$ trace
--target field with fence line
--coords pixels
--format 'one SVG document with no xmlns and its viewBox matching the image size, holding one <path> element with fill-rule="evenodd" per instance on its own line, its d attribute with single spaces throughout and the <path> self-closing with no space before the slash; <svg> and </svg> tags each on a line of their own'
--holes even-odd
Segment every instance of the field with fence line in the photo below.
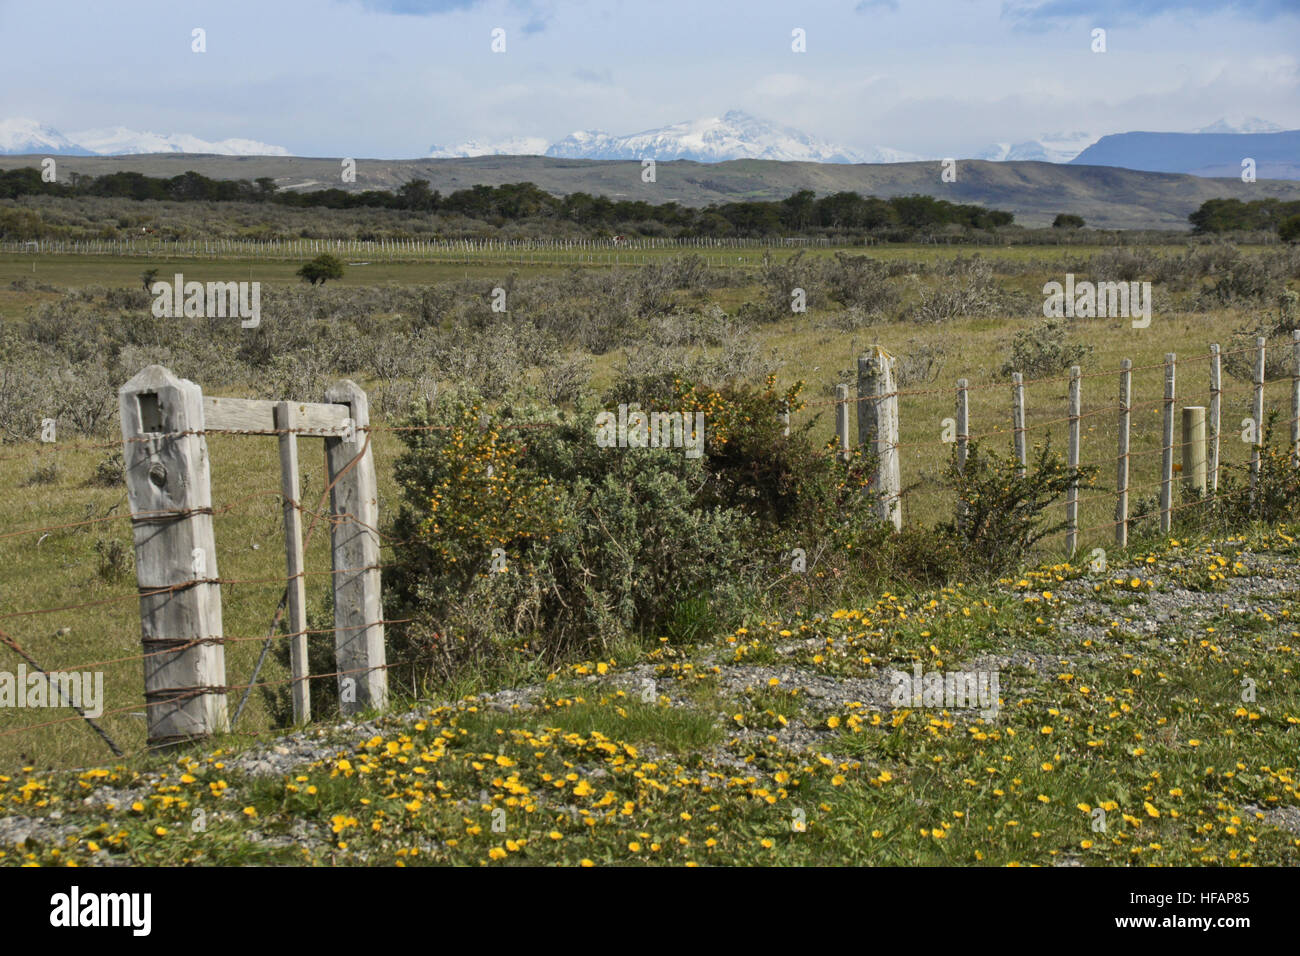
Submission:
<svg viewBox="0 0 1300 956">
<path fill-rule="evenodd" d="M 62 434 L 56 441 L 6 442 L 0 450 L 0 627 L 12 663 L 31 661 L 48 670 L 102 669 L 110 705 L 96 722 L 121 751 L 139 754 L 145 745 L 140 609 L 130 542 L 131 517 L 122 479 L 102 465 L 123 443 L 112 435 L 82 436 Z M 1255 359 L 1257 347 L 1232 334 L 1269 306 L 1185 309 L 1157 315 L 1149 328 L 1135 328 L 1127 318 L 1075 322 L 1070 340 L 1092 346 L 1078 376 L 1079 404 L 1071 414 L 1071 371 L 1023 375 L 1025 444 L 1028 452 L 1047 438 L 1062 455 L 1077 424 L 1079 465 L 1097 468 L 1096 480 L 1078 491 L 1075 556 L 1116 547 L 1116 470 L 1121 456 L 1128 460 L 1128 512 L 1135 528 L 1157 532 L 1162 491 L 1171 516 L 1181 510 L 1181 407 L 1212 405 L 1211 345 L 1220 344 L 1222 359 Z M 877 398 L 856 395 L 856 358 L 878 344 L 900 361 L 937 347 L 944 349 L 939 368 L 896 387 L 903 521 L 926 527 L 954 518 L 955 501 L 942 472 L 964 437 L 1002 455 L 1014 449 L 1013 386 L 1004 370 L 1009 334 L 1033 320 L 988 314 L 920 325 L 905 316 L 880 316 L 861 328 L 841 329 L 815 309 L 746 330 L 761 351 L 776 356 L 779 388 L 803 380 L 805 402 L 791 417 L 795 427 L 816 418 L 814 435 L 829 443 L 835 438 L 835 385 L 848 384 L 851 406 Z M 262 660 L 267 639 L 285 615 L 283 500 L 275 436 L 208 435 L 212 477 L 212 525 L 219 557 L 228 697 L 233 715 L 249 686 L 282 687 L 293 679 L 273 659 Z M 0 762 L 69 766 L 102 759 L 109 746 L 79 715 L 66 709 L 39 712 L 0 710 Z M 370 247 L 354 244 L 354 251 L 392 263 L 397 276 L 420 265 L 405 258 L 454 263 L 458 256 L 485 272 L 518 264 L 529 275 L 544 275 L 549 267 L 637 254 L 656 258 L 681 251 L 665 246 L 548 249 L 544 244 L 490 247 Z M 1296 378 L 1294 370 L 1258 384 L 1223 372 L 1219 395 L 1218 474 L 1248 465 L 1255 447 L 1241 436 L 1260 399 L 1265 417 L 1276 411 L 1279 437 L 1294 442 Z M 316 612 L 331 579 L 325 469 L 314 446 L 303 444 L 300 512 L 308 532 L 303 577 L 316 633 L 330 630 Z M 113 269 L 108 275 L 129 281 L 141 264 L 107 245 L 88 249 L 5 250 L 3 279 L 21 278 L 29 261 L 58 282 L 79 270 Z M 393 553 L 384 523 L 393 511 L 398 493 L 391 467 L 400 452 L 400 415 L 380 412 L 367 432 L 378 475 L 381 556 Z M 266 734 L 271 718 L 262 694 L 254 689 L 233 730 L 238 735 Z M 204 247 L 201 243 L 167 255 L 211 255 L 215 264 L 276 255 L 268 248 Z M 591 383 L 600 388 L 616 379 L 629 347 L 591 355 Z M 1125 456 L 1119 450 L 1121 360 L 1131 361 L 1130 432 Z M 710 297 L 729 308 L 755 294 L 757 279 L 718 288 Z M 1040 542 L 1037 555 L 1049 561 L 1069 558 L 1065 529 Z M 21 292 L 10 304 L 10 323 L 51 293 Z M 965 380 L 967 435 L 956 431 L 959 379 Z M 280 250 L 293 261 L 329 246 L 304 242 Z M 1031 293 L 1043 276 L 1015 274 L 1006 285 Z M 1176 391 L 1166 399 L 1167 354 L 1176 353 Z M 231 383 L 198 381 L 206 393 L 228 394 Z M 317 401 L 319 394 L 284 394 L 284 400 Z M 1059 503 L 1048 518 L 1065 521 L 1067 505 Z M 851 444 L 857 444 L 856 414 L 849 413 Z M 728 247 L 762 256 L 758 244 Z M 335 681 L 331 672 L 312 675 L 312 681 Z M 901 258 L 906 251 L 890 249 L 881 258 Z M 920 263 L 945 253 L 926 249 Z M 1172 415 L 1173 439 L 1166 440 L 1165 425 Z M 1032 256 L 1078 255 L 1036 250 Z"/>
</svg>

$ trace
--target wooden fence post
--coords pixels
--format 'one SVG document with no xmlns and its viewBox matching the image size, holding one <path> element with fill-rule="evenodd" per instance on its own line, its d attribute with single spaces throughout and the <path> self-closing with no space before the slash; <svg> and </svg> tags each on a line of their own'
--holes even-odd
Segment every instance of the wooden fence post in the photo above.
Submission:
<svg viewBox="0 0 1300 956">
<path fill-rule="evenodd" d="M 1070 367 L 1069 398 L 1068 447 L 1068 467 L 1072 470 L 1077 470 L 1080 462 L 1081 373 L 1081 368 L 1077 365 Z M 1079 485 L 1077 476 L 1070 484 L 1067 494 L 1066 509 L 1067 528 L 1066 541 L 1067 554 L 1071 556 L 1076 552 L 1078 541 L 1078 509 Z"/>
<path fill-rule="evenodd" d="M 789 437 L 790 433 L 790 408 L 788 400 L 782 398 L 778 412 L 778 417 L 782 424 L 782 433 L 784 437 Z"/>
<path fill-rule="evenodd" d="M 1254 372 L 1254 388 L 1252 406 L 1252 416 L 1254 423 L 1254 440 L 1250 462 L 1250 501 L 1255 503 L 1260 470 L 1264 425 L 1263 420 L 1263 398 L 1265 371 L 1265 359 L 1266 339 L 1259 336 L 1256 340 L 1256 358 Z"/>
<path fill-rule="evenodd" d="M 164 747 L 229 729 L 227 705 L 220 587 L 213 531 L 211 489 L 201 388 L 191 381 L 179 379 L 163 366 L 149 365 L 118 390 L 124 448 L 124 470 L 132 519 L 141 618 L 148 745 Z"/>
<path fill-rule="evenodd" d="M 1121 549 L 1127 547 L 1128 519 L 1129 459 L 1131 412 L 1131 360 L 1126 358 L 1121 361 L 1119 397 L 1119 411 L 1116 486 L 1117 491 L 1115 536 L 1116 546 Z"/>
<path fill-rule="evenodd" d="M 1182 471 L 1183 483 L 1186 488 L 1205 495 L 1207 486 L 1206 445 L 1206 408 L 1202 406 L 1187 406 L 1182 409 Z"/>
<path fill-rule="evenodd" d="M 957 381 L 956 402 L 956 465 L 959 470 L 964 470 L 969 456 L 969 406 L 968 379 L 962 378 Z M 964 525 L 968 510 L 960 501 L 955 515 L 959 527 Z"/>
<path fill-rule="evenodd" d="M 327 474 L 330 483 L 336 666 L 339 676 L 341 711 L 346 714 L 387 706 L 387 686 L 379 561 L 377 482 L 370 439 L 368 399 L 364 391 L 351 380 L 338 381 L 326 391 L 325 402 L 349 406 L 354 427 L 352 436 L 325 438 Z"/>
<path fill-rule="evenodd" d="M 293 716 L 294 722 L 299 724 L 311 721 L 306 599 L 305 594 L 303 541 L 297 444 L 295 431 L 296 419 L 293 402 L 278 402 L 275 408 L 275 428 L 281 432 L 278 436 L 280 454 L 286 560 L 291 663 Z"/>
<path fill-rule="evenodd" d="M 1291 431 L 1292 463 L 1293 467 L 1300 467 L 1300 329 L 1293 330 L 1293 361 L 1291 415 Z"/>
<path fill-rule="evenodd" d="M 878 497 L 877 514 L 883 520 L 892 522 L 898 531 L 902 526 L 900 466 L 897 447 L 899 434 L 898 404 L 893 371 L 895 360 L 878 344 L 871 353 L 858 358 L 858 410 L 859 444 L 864 445 L 870 443 L 877 460 L 874 490 Z"/>
<path fill-rule="evenodd" d="M 957 381 L 956 408 L 956 452 L 958 468 L 964 468 L 968 457 L 969 447 L 969 410 L 968 379 L 962 378 Z"/>
<path fill-rule="evenodd" d="M 1025 419 L 1025 398 L 1022 372 L 1013 372 L 1012 377 L 1012 390 L 1013 448 L 1015 456 L 1019 463 L 1019 475 L 1024 478 L 1027 468 L 1027 453 Z"/>
<path fill-rule="evenodd" d="M 1162 452 L 1162 474 L 1160 498 L 1160 530 L 1164 535 L 1170 532 L 1172 524 L 1173 426 L 1175 393 L 1176 353 L 1165 353 L 1165 383 L 1163 413 Z"/>
<path fill-rule="evenodd" d="M 1209 439 L 1207 450 L 1207 475 L 1210 493 L 1217 495 L 1220 455 L 1221 423 L 1221 400 L 1222 396 L 1221 377 L 1221 353 L 1219 344 L 1211 344 L 1210 370 L 1211 388 L 1208 425 Z"/>
<path fill-rule="evenodd" d="M 836 410 L 836 429 L 841 457 L 848 461 L 850 444 L 849 431 L 849 388 L 847 384 L 840 384 L 835 386 Z"/>
</svg>

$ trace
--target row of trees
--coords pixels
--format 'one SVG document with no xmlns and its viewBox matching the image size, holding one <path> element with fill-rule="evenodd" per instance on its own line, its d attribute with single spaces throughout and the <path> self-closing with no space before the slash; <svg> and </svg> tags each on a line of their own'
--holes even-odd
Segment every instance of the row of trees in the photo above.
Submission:
<svg viewBox="0 0 1300 956">
<path fill-rule="evenodd" d="M 1196 233 L 1201 234 L 1248 230 L 1259 231 L 1279 231 L 1283 240 L 1295 239 L 1300 228 L 1300 200 L 1289 202 L 1270 197 L 1263 199 L 1244 202 L 1236 199 L 1213 199 L 1205 202 L 1188 217 Z"/>
<path fill-rule="evenodd" d="M 1015 218 L 1008 212 L 917 195 L 886 199 L 845 191 L 819 197 L 811 190 L 801 190 L 780 201 L 745 201 L 694 208 L 675 202 L 655 203 L 621 200 L 580 192 L 556 197 L 530 182 L 494 186 L 479 185 L 443 195 L 422 178 L 409 181 L 396 190 L 351 191 L 335 188 L 305 192 L 282 192 L 269 176 L 251 180 L 217 180 L 192 171 L 166 179 L 133 172 L 118 172 L 96 177 L 70 173 L 65 182 L 44 182 L 39 169 L 29 167 L 0 173 L 0 200 L 39 195 L 70 197 L 86 196 L 149 200 L 268 203 L 298 208 L 356 209 L 373 208 L 464 217 L 498 225 L 513 222 L 560 220 L 583 228 L 634 229 L 636 224 L 656 224 L 669 234 L 687 236 L 761 236 L 832 232 L 856 234 L 894 230 L 934 229 L 952 225 L 982 230 L 1011 225 Z M 1285 241 L 1300 236 L 1300 201 L 1211 199 L 1187 217 L 1197 235 L 1238 231 L 1279 231 Z M 1080 228 L 1084 220 L 1064 213 L 1052 224 L 1058 228 Z"/>
<path fill-rule="evenodd" d="M 379 208 L 459 216 L 496 224 L 534 220 L 561 220 L 587 229 L 653 223 L 669 234 L 688 236 L 764 236 L 823 232 L 860 233 L 893 229 L 909 230 L 955 226 L 984 230 L 1013 224 L 1014 216 L 1008 212 L 916 195 L 884 199 L 846 191 L 819 197 L 811 190 L 799 190 L 781 201 L 753 201 L 717 204 L 700 209 L 673 202 L 657 204 L 615 199 L 579 192 L 557 197 L 528 182 L 494 186 L 480 185 L 443 195 L 422 178 L 407 182 L 395 191 L 379 190 L 351 191 L 335 188 L 306 192 L 282 192 L 267 176 L 254 180 L 214 180 L 192 171 L 170 178 L 155 178 L 132 172 L 112 173 L 96 177 L 71 174 L 66 183 L 44 182 L 35 167 L 0 173 L 0 198 L 12 199 L 33 195 L 114 197 L 141 200 L 274 203 L 292 207 L 321 207 L 334 209 Z"/>
</svg>

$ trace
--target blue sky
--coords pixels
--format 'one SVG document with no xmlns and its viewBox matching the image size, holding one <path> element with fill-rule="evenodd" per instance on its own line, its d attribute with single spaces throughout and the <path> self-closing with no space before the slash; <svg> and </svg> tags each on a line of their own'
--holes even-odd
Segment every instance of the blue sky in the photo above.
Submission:
<svg viewBox="0 0 1300 956">
<path fill-rule="evenodd" d="M 106 126 L 262 140 L 302 155 L 390 158 L 426 155 L 431 145 L 527 136 L 556 140 L 578 128 L 627 133 L 738 108 L 853 149 L 884 145 L 934 155 L 968 155 L 992 142 L 1024 140 L 1059 131 L 1182 130 L 1205 126 L 1224 116 L 1254 116 L 1300 129 L 1300 0 L 1181 1 L 1177 0 L 809 0 L 793 3 L 692 0 L 273 0 L 62 2 L 55 4 L 0 0 L 0 117 L 30 117 L 64 131 Z M 1091 53 L 1091 30 L 1107 29 L 1107 53 Z M 190 52 L 193 27 L 206 29 L 207 53 Z M 806 30 L 807 53 L 791 52 L 791 30 Z M 491 30 L 506 30 L 506 53 L 491 53 Z"/>
</svg>

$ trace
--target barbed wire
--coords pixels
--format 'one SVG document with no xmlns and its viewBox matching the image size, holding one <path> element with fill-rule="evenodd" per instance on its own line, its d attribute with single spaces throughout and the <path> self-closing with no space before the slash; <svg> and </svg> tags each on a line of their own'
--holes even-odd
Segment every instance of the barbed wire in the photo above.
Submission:
<svg viewBox="0 0 1300 956">
<path fill-rule="evenodd" d="M 0 540 L 27 535 L 49 533 L 114 521 L 168 518 L 181 518 L 199 514 L 215 516 L 226 514 L 250 500 L 262 497 L 282 497 L 280 490 L 266 490 L 250 493 L 220 507 L 206 507 L 186 509 L 166 509 L 138 512 L 127 512 L 58 525 L 29 528 L 16 531 L 0 533 Z"/>
<path fill-rule="evenodd" d="M 233 691 L 274 686 L 306 680 L 317 680 L 369 673 L 428 660 L 439 659 L 440 655 L 430 654 L 382 664 L 308 675 L 304 678 L 294 677 L 246 684 L 224 685 L 210 685 L 174 691 L 171 697 L 152 700 L 144 696 L 134 703 L 101 711 L 100 716 L 129 712 L 141 707 L 161 707 L 175 705 L 199 696 L 210 694 L 228 695 Z M 60 718 L 0 731 L 0 737 L 11 736 L 47 727 L 59 725 L 84 719 L 81 714 L 76 716 Z M 371 622 L 363 626 L 369 627 L 381 622 Z"/>
<path fill-rule="evenodd" d="M 1177 505 L 1173 505 L 1169 508 L 1151 512 L 1136 517 L 1129 515 L 1125 520 L 1130 526 L 1137 520 L 1145 520 L 1158 518 L 1163 510 L 1171 513 L 1193 507 L 1200 507 L 1212 502 L 1249 493 L 1251 489 L 1247 486 Z M 1117 518 L 1111 521 L 1079 529 L 1075 529 L 1074 533 L 1080 536 L 1086 533 L 1100 530 L 1113 529 L 1121 523 Z M 1071 533 L 1071 529 L 1065 529 L 1045 536 L 1040 541 L 1050 540 L 1060 537 L 1067 536 Z"/>
<path fill-rule="evenodd" d="M 274 498 L 312 519 L 304 541 L 304 550 L 318 524 L 356 525 L 374 536 L 380 548 L 396 548 L 431 540 L 427 534 L 400 539 L 349 512 L 333 513 L 324 507 L 334 485 L 368 453 L 375 433 L 474 432 L 475 423 L 446 425 L 363 425 L 353 430 L 365 436 L 359 452 L 328 482 L 315 509 L 286 498 L 281 490 L 265 490 L 248 493 L 220 506 L 111 514 L 45 526 L 0 532 L 0 540 L 50 534 L 124 520 L 135 522 L 196 516 L 226 517 L 251 500 Z M 299 578 L 366 573 L 394 568 L 398 565 L 379 561 L 356 567 L 300 570 L 296 574 L 267 577 L 199 577 L 154 588 L 138 588 L 132 593 L 50 608 L 38 608 L 0 613 L 0 621 L 74 611 L 160 595 L 205 585 L 221 587 L 283 585 Z M 397 626 L 415 622 L 410 618 L 382 619 L 359 624 L 325 628 L 305 628 L 276 633 L 283 607 L 277 609 L 271 634 L 195 637 L 168 640 L 166 647 L 59 669 L 85 670 L 172 655 L 204 645 L 234 645 L 261 640 L 264 654 L 274 641 L 380 626 Z M 17 460 L 51 451 L 77 453 L 108 449 L 122 449 L 133 443 L 159 443 L 186 438 L 223 435 L 292 436 L 342 438 L 332 430 L 299 426 L 281 429 L 194 429 L 145 435 L 107 443 L 41 443 L 18 454 L 0 457 L 0 462 Z M 995 424 L 991 430 L 958 436 L 967 443 L 1003 436 L 1024 436 L 1027 442 L 1053 426 L 1078 423 L 1104 415 L 1168 407 L 1176 400 L 1162 397 L 1155 400 L 1090 407 L 1072 415 L 1035 420 L 1036 407 L 1026 408 L 1024 425 Z M 434 655 L 384 665 L 258 682 L 256 668 L 249 683 L 188 689 L 182 694 L 146 705 L 179 702 L 204 693 L 235 691 L 361 673 L 432 659 Z M 898 390 L 887 393 L 802 403 L 798 408 L 818 408 L 894 399 L 943 395 L 956 397 L 958 387 Z M 880 498 L 880 504 L 890 507 L 920 498 L 940 498 L 951 491 L 935 477 L 925 478 L 921 482 Z M 494 438 L 503 432 L 572 427 L 573 421 L 528 422 L 492 421 L 476 426 Z M 1101 502 L 1114 500 L 1119 491 L 1097 491 L 1091 483 L 1078 485 L 1072 502 L 1077 511 L 1090 511 Z M 1091 461 L 1084 467 L 1096 467 L 1197 445 L 1199 441 L 1180 441 L 1154 448 L 1129 450 L 1125 455 Z M 1296 379 L 1294 375 L 1211 389 L 1212 397 L 1259 392 Z M 1116 519 L 1099 524 L 1069 527 L 1043 537 L 1040 542 L 1074 534 L 1076 542 L 1083 535 L 1118 526 Z M 1095 382 L 1100 378 L 1169 367 L 1164 362 L 1083 374 L 1081 381 Z M 1168 513 L 1242 495 L 1251 490 L 1245 487 L 1164 509 Z M 965 384 L 966 393 L 1016 389 L 1016 384 L 1000 380 Z M 1163 476 L 1156 481 L 1129 483 L 1124 494 L 1171 486 L 1178 478 Z M 893 450 L 957 444 L 952 439 L 895 441 Z M 1064 373 L 1025 380 L 1018 387 L 1071 382 L 1074 376 Z M 862 448 L 845 450 L 829 443 L 816 454 L 852 460 Z M 81 715 L 0 732 L 1 737 L 86 717 Z M 1175 368 L 1212 360 L 1208 353 L 1178 358 Z M 1249 346 L 1220 352 L 1219 357 L 1258 351 Z M 140 706 L 135 704 L 107 712 L 114 713 Z M 1300 416 L 1291 416 L 1285 424 L 1294 424 Z M 1156 517 L 1157 512 L 1139 516 L 1144 519 Z M 862 483 L 869 490 L 872 480 Z"/>
</svg>

